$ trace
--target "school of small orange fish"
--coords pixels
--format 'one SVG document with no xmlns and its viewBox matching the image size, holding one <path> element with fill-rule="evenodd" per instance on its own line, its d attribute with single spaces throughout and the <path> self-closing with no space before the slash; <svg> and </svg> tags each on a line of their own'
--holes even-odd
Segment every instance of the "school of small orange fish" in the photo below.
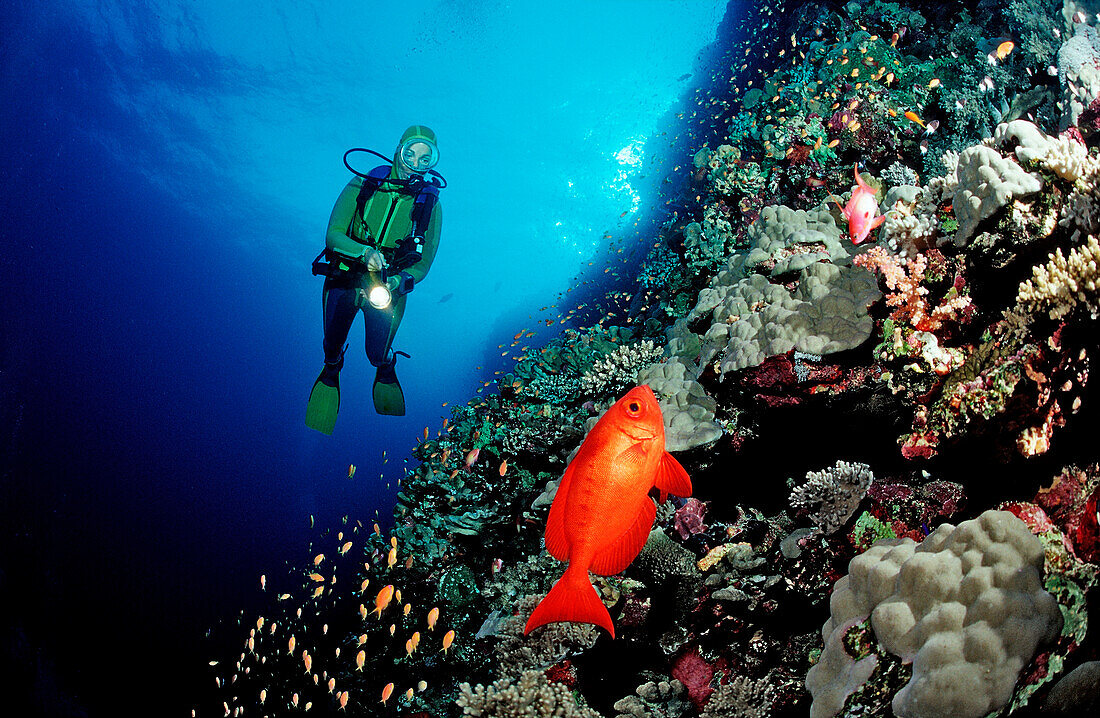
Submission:
<svg viewBox="0 0 1100 718">
<path fill-rule="evenodd" d="M 333 553 L 317 552 L 302 571 L 292 573 L 287 591 L 274 595 L 274 616 L 238 617 L 238 625 L 249 628 L 239 653 L 231 664 L 210 660 L 215 686 L 228 696 L 221 702 L 225 718 L 244 715 L 246 706 L 258 704 L 273 712 L 286 709 L 309 711 L 323 701 L 340 711 L 371 706 L 395 708 L 398 703 L 409 704 L 417 692 L 427 691 L 429 683 L 422 678 L 413 682 L 406 677 L 415 673 L 418 653 L 431 650 L 446 655 L 456 641 L 455 630 L 442 630 L 440 608 L 419 606 L 400 589 L 402 566 L 411 566 L 411 555 L 406 563 L 399 563 L 400 549 L 396 536 L 385 542 L 378 522 L 367 532 L 360 521 L 354 521 L 349 530 L 336 532 L 335 541 L 324 531 L 321 538 L 328 541 Z M 270 585 L 267 574 L 259 576 L 259 590 L 266 593 Z M 338 582 L 337 577 L 350 572 L 351 576 Z"/>
</svg>

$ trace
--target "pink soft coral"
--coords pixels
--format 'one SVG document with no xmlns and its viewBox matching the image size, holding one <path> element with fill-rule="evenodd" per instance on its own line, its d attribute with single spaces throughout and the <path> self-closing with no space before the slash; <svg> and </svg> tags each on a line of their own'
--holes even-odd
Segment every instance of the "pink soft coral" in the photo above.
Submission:
<svg viewBox="0 0 1100 718">
<path fill-rule="evenodd" d="M 695 705 L 698 710 L 702 711 L 714 690 L 710 685 L 715 669 L 700 656 L 698 649 L 694 648 L 689 652 L 681 654 L 676 660 L 671 671 L 672 677 L 680 681 L 687 689 L 689 697 Z"/>
<path fill-rule="evenodd" d="M 927 298 L 928 288 L 921 284 L 928 268 L 928 258 L 924 253 L 908 259 L 904 259 L 876 246 L 855 258 L 853 263 L 869 270 L 881 272 L 891 293 L 886 300 L 888 306 L 896 307 L 890 318 L 897 322 L 907 322 L 918 331 L 933 331 L 940 328 L 945 320 L 961 321 L 967 316 L 972 306 L 970 297 L 951 290 L 938 307 L 930 308 Z"/>
</svg>

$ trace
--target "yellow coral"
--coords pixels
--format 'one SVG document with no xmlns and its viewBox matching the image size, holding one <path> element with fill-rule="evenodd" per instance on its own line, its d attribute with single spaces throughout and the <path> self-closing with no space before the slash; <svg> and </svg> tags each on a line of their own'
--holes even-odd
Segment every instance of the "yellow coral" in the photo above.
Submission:
<svg viewBox="0 0 1100 718">
<path fill-rule="evenodd" d="M 1017 297 L 1017 307 L 1029 312 L 1047 310 L 1051 319 L 1059 319 L 1074 309 L 1078 303 L 1084 304 L 1095 320 L 1100 310 L 1100 244 L 1095 236 L 1090 235 L 1086 245 L 1074 248 L 1066 258 L 1059 249 L 1049 256 L 1050 261 L 1044 265 L 1033 267 L 1033 278 L 1020 284 Z"/>
</svg>

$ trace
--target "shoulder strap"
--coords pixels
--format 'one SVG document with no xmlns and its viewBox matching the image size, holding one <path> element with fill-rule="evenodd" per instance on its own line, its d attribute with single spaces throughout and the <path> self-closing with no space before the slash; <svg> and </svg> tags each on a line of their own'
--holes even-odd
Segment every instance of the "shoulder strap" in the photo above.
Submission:
<svg viewBox="0 0 1100 718">
<path fill-rule="evenodd" d="M 364 213 L 366 204 L 377 190 L 383 180 L 389 175 L 390 167 L 385 165 L 379 165 L 371 170 L 364 179 L 356 200 L 356 210 L 355 214 L 359 217 L 361 221 L 365 221 Z"/>
<path fill-rule="evenodd" d="M 431 213 L 438 200 L 438 189 L 430 185 L 425 185 L 418 194 L 414 201 L 414 205 L 411 218 L 413 223 L 413 235 L 419 237 L 423 237 L 430 221 Z"/>
</svg>

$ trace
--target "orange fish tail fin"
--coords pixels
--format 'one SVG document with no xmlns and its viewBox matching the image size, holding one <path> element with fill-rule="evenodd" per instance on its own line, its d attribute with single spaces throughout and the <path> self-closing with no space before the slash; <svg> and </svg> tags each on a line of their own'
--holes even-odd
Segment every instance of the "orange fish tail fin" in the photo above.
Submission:
<svg viewBox="0 0 1100 718">
<path fill-rule="evenodd" d="M 610 634 L 613 640 L 615 636 L 614 627 L 609 613 L 588 579 L 587 570 L 575 567 L 571 564 L 543 600 L 536 606 L 525 626 L 524 633 L 526 635 L 536 628 L 549 623 L 564 621 L 591 624 L 605 628 Z"/>
<path fill-rule="evenodd" d="M 692 492 L 692 484 L 686 471 L 671 454 L 665 452 L 661 459 L 658 469 L 655 484 L 656 488 L 660 491 L 661 501 L 663 502 L 668 494 L 684 497 L 690 496 Z"/>
</svg>

